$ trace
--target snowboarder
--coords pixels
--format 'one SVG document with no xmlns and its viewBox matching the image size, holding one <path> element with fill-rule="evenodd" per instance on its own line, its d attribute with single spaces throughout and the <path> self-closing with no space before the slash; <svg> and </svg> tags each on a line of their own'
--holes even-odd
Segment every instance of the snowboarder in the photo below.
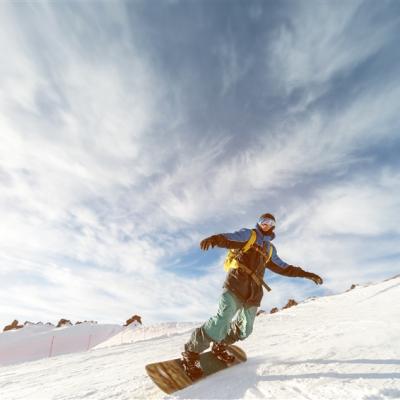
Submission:
<svg viewBox="0 0 400 400">
<path fill-rule="evenodd" d="M 254 229 L 245 228 L 233 233 L 226 233 L 214 235 L 206 238 L 200 242 L 200 248 L 205 251 L 214 246 L 231 249 L 230 254 L 234 254 L 237 265 L 230 268 L 224 284 L 224 290 L 220 299 L 217 314 L 204 323 L 201 327 L 195 329 L 185 346 L 182 355 L 182 363 L 185 371 L 193 380 L 201 377 L 203 373 L 200 363 L 200 354 L 212 345 L 211 351 L 219 359 L 228 364 L 234 360 L 234 356 L 230 354 L 228 346 L 239 340 L 244 340 L 251 334 L 258 307 L 263 296 L 263 286 L 269 289 L 263 280 L 265 268 L 282 275 L 290 277 L 303 277 L 311 280 L 318 285 L 323 283 L 322 278 L 297 266 L 290 265 L 279 258 L 276 249 L 271 243 L 275 236 L 274 232 L 276 220 L 272 214 L 266 213 L 261 216 Z"/>
</svg>

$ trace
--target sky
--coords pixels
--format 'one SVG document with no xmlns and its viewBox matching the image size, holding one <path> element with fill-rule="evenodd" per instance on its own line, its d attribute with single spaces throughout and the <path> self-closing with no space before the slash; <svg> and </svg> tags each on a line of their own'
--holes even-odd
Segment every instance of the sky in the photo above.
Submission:
<svg viewBox="0 0 400 400">
<path fill-rule="evenodd" d="M 400 268 L 400 118 L 400 53 L 397 46 L 400 33 L 400 1 L 246 1 L 242 0 L 130 1 L 59 1 L 1 1 L 0 11 L 0 328 L 14 319 L 57 323 L 59 318 L 119 323 L 138 313 L 145 324 L 164 321 L 203 321 L 215 313 L 225 274 L 222 267 L 226 249 L 200 250 L 199 241 L 210 235 L 254 227 L 260 214 L 271 212 L 277 219 L 275 245 L 282 260 L 322 276 L 325 284 L 319 287 L 310 281 L 265 273 L 272 291 L 264 296 L 261 308 L 282 307 L 290 297 L 300 301 L 308 297 L 335 294 L 348 289 L 352 284 L 380 281 L 397 274 Z"/>
</svg>

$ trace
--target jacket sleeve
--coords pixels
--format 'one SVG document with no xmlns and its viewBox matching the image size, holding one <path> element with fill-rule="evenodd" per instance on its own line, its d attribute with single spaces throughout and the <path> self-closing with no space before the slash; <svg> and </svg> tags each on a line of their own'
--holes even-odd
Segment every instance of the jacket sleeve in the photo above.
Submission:
<svg viewBox="0 0 400 400">
<path fill-rule="evenodd" d="M 252 230 L 250 229 L 244 228 L 232 233 L 225 233 L 214 235 L 213 239 L 218 247 L 226 248 L 231 249 L 241 249 L 250 238 Z"/>
<path fill-rule="evenodd" d="M 278 256 L 275 246 L 274 247 L 273 245 L 271 258 L 269 262 L 272 263 L 280 268 L 285 269 L 290 265 L 284 261 Z"/>
</svg>

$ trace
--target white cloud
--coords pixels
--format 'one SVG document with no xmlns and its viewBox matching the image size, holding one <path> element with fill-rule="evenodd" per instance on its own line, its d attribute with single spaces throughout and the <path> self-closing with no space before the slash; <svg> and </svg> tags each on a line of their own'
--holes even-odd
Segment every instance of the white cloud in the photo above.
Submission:
<svg viewBox="0 0 400 400">
<path fill-rule="evenodd" d="M 340 187 L 336 187 L 329 193 L 324 193 L 324 201 L 319 208 L 315 217 L 319 228 L 325 232 L 328 228 L 330 232 L 337 234 L 372 235 L 378 235 L 391 232 L 399 234 L 400 230 L 395 218 L 400 205 L 399 199 L 395 195 L 400 189 L 399 185 L 396 187 L 384 188 L 377 182 L 375 187 L 368 185 L 356 185 L 354 181 L 351 184 Z M 317 225 L 313 227 L 317 230 Z"/>
<path fill-rule="evenodd" d="M 288 217 L 282 221 L 282 237 L 278 238 L 280 255 L 290 263 L 301 265 L 307 269 L 320 274 L 326 279 L 326 287 L 333 292 L 346 289 L 353 283 L 364 283 L 370 280 L 382 279 L 395 274 L 399 264 L 394 258 L 387 262 L 387 257 L 392 256 L 400 233 L 397 223 L 397 216 L 400 205 L 398 194 L 400 189 L 398 181 L 399 171 L 391 170 L 385 170 L 370 175 L 372 186 L 363 176 L 359 176 L 350 181 L 326 185 L 317 190 L 314 197 L 305 204 L 296 204 L 296 200 L 288 211 Z M 391 173 L 392 179 L 386 178 Z"/>
<path fill-rule="evenodd" d="M 292 108 L 293 112 L 304 111 L 314 101 L 332 88 L 332 79 L 340 74 L 345 75 L 383 47 L 394 32 L 396 21 L 379 24 L 379 18 L 374 18 L 381 10 L 361 0 L 336 3 L 333 8 L 329 2 L 319 1 L 292 3 L 293 8 L 287 23 L 279 26 L 268 48 L 267 59 L 268 69 L 278 87 L 289 95 L 295 90 L 301 88 L 305 90 L 298 104 Z"/>
<path fill-rule="evenodd" d="M 387 140 L 392 140 L 398 129 L 399 84 L 394 82 L 358 92 L 347 108 L 336 113 L 322 109 L 306 110 L 309 102 L 330 89 L 331 78 L 361 62 L 380 48 L 390 27 L 378 29 L 373 40 L 358 48 L 358 39 L 344 40 L 359 8 L 359 2 L 333 10 L 322 3 L 317 3 L 317 18 L 324 22 L 316 24 L 307 2 L 302 4 L 290 28 L 283 28 L 272 49 L 281 84 L 288 93 L 297 87 L 311 87 L 301 113 L 288 117 L 280 126 L 259 128 L 259 137 L 235 149 L 232 138 L 220 132 L 195 137 L 180 103 L 167 104 L 171 92 L 181 90 L 177 81 L 173 90 L 156 73 L 138 37 L 129 32 L 123 9 L 116 5 L 104 6 L 112 24 L 118 26 L 119 37 L 112 41 L 105 25 L 79 25 L 83 17 L 91 14 L 90 6 L 83 6 L 62 16 L 53 5 L 38 4 L 42 17 L 23 27 L 17 9 L 11 12 L 9 6 L 2 4 L 0 46 L 2 55 L 8 55 L 0 65 L 0 211 L 2 215 L 0 273 L 5 290 L 1 295 L 0 304 L 7 304 L 0 316 L 6 323 L 15 312 L 27 319 L 42 318 L 59 318 L 64 310 L 77 319 L 92 319 L 94 313 L 104 319 L 120 320 L 136 312 L 151 320 L 163 318 L 201 319 L 214 310 L 223 277 L 220 265 L 202 266 L 206 272 L 195 279 L 165 270 L 168 263 L 197 246 L 202 235 L 239 228 L 241 223 L 253 225 L 259 204 L 273 204 L 277 209 L 281 236 L 277 240 L 278 250 L 284 259 L 322 272 L 330 290 L 341 290 L 349 279 L 373 276 L 381 263 L 371 259 L 386 255 L 394 246 L 392 242 L 384 241 L 372 249 L 367 267 L 361 270 L 358 256 L 364 249 L 363 235 L 399 234 L 395 222 L 398 205 L 399 174 L 394 168 L 378 169 L 370 182 L 350 169 L 371 161 L 360 153 Z M 233 43 L 223 46 L 225 94 L 236 84 L 246 70 Z M 294 292 L 300 297 L 308 295 L 310 287 L 279 279 L 268 301 L 282 304 Z M 327 178 L 302 199 L 296 188 L 301 182 L 323 176 Z M 81 42 L 82 30 L 90 37 L 97 34 L 97 40 Z M 333 184 L 332 177 L 340 181 L 348 175 L 347 183 Z M 363 24 L 355 30 L 362 33 L 367 29 Z"/>
<path fill-rule="evenodd" d="M 56 263 L 36 262 L 21 257 L 0 256 L 0 262 L 4 265 L 12 263 L 13 269 L 0 271 L 2 282 L 7 289 L 0 292 L 0 303 L 3 307 L 0 311 L 0 323 L 4 324 L 15 318 L 20 320 L 45 319 L 53 322 L 62 317 L 76 320 L 96 318 L 104 322 L 122 322 L 134 313 L 142 315 L 145 323 L 149 323 L 173 318 L 183 320 L 198 320 L 204 318 L 207 313 L 214 310 L 220 289 L 222 269 L 214 270 L 202 277 L 195 280 L 176 276 L 170 272 L 161 270 L 133 273 L 124 273 L 113 271 L 103 271 L 95 267 L 81 266 L 69 266 Z"/>
<path fill-rule="evenodd" d="M 40 23 L 33 17 L 34 30 L 21 24 L 23 10 L 2 4 L 1 53 L 8 56 L 1 62 L 0 129 L 1 190 L 0 205 L 2 216 L 0 235 L 3 253 L 2 268 L 9 304 L 34 304 L 40 309 L 67 304 L 74 309 L 89 295 L 84 286 L 90 282 L 76 276 L 74 269 L 80 267 L 63 267 L 60 260 L 46 267 L 51 259 L 69 258 L 73 262 L 90 263 L 110 270 L 151 275 L 163 250 L 151 247 L 131 223 L 115 224 L 112 220 L 121 202 L 131 201 L 129 209 L 134 210 L 136 198 L 145 205 L 145 199 L 140 199 L 140 189 L 124 199 L 126 194 L 145 177 L 154 172 L 155 161 L 151 155 L 143 150 L 162 87 L 130 38 L 126 36 L 106 49 L 106 53 L 100 53 L 71 39 L 77 32 L 65 32 L 57 20 L 60 16 L 54 6 L 41 4 L 37 6 L 43 18 Z M 35 285 L 18 280 L 14 282 L 6 279 L 10 273 L 20 273 L 22 278 L 26 269 L 35 276 Z M 119 7 L 110 7 L 108 18 L 116 18 L 115 23 L 124 26 L 123 14 L 114 11 Z M 74 23 L 76 17 L 66 14 L 64 22 Z M 55 297 L 43 291 L 60 290 Z M 114 272 L 109 276 L 120 282 L 119 274 Z M 32 47 L 36 39 L 41 44 L 40 48 Z M 131 75 L 127 76 L 123 69 L 128 69 Z M 74 295 L 81 301 L 73 302 Z M 107 54 L 117 58 L 105 58 Z M 129 241 L 120 236 L 128 236 Z"/>
<path fill-rule="evenodd" d="M 241 60 L 236 48 L 236 44 L 231 31 L 227 36 L 220 39 L 217 49 L 222 67 L 222 95 L 226 95 L 230 89 L 234 88 L 240 79 L 242 79 L 249 70 L 254 61 L 251 56 Z"/>
</svg>

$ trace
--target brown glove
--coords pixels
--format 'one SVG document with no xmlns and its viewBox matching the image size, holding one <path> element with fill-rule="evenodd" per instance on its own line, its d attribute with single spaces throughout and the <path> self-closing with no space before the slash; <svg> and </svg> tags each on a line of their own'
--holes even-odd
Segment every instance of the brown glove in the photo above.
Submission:
<svg viewBox="0 0 400 400">
<path fill-rule="evenodd" d="M 312 280 L 315 284 L 319 285 L 323 283 L 323 279 L 319 276 L 316 274 L 309 272 L 305 271 L 301 268 L 296 266 L 290 265 L 285 269 L 287 276 L 299 277 L 303 277 Z"/>
<path fill-rule="evenodd" d="M 218 235 L 214 235 L 203 239 L 200 243 L 200 248 L 205 251 L 209 249 L 211 245 L 212 248 L 216 246 L 218 241 L 217 236 Z"/>
<path fill-rule="evenodd" d="M 316 284 L 319 285 L 323 284 L 323 279 L 319 276 L 316 274 L 310 272 L 306 272 L 304 277 L 311 280 Z"/>
</svg>

